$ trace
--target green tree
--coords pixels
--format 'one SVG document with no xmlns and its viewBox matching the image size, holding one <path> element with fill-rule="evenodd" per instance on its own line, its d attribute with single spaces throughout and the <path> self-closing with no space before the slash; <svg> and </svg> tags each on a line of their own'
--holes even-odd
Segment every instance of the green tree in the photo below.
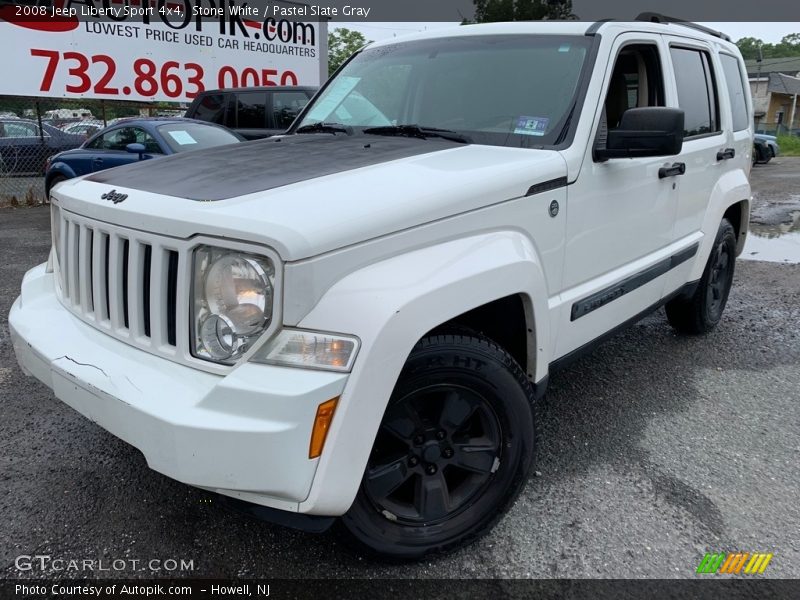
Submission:
<svg viewBox="0 0 800 600">
<path fill-rule="evenodd" d="M 506 21 L 516 21 L 554 19 L 574 19 L 578 18 L 572 13 L 572 0 L 473 0 L 476 8 L 475 21 L 479 23 Z"/>
<path fill-rule="evenodd" d="M 795 33 L 784 36 L 778 44 L 766 43 L 759 39 L 751 37 L 746 37 L 739 40 L 736 43 L 745 59 L 753 60 L 759 58 L 759 47 L 763 58 L 777 58 L 800 57 L 800 33 Z"/>
<path fill-rule="evenodd" d="M 328 33 L 328 66 L 330 75 L 355 52 L 361 48 L 369 42 L 362 33 L 345 28 L 337 28 Z"/>
<path fill-rule="evenodd" d="M 736 44 L 742 54 L 744 59 L 748 60 L 753 59 L 757 59 L 759 55 L 759 48 L 764 46 L 762 40 L 752 37 L 746 37 L 737 41 Z"/>
</svg>

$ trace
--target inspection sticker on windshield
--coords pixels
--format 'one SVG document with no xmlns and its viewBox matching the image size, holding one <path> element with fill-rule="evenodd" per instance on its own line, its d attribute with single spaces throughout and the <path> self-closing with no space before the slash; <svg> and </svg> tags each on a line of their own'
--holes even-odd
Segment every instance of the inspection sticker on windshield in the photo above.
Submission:
<svg viewBox="0 0 800 600">
<path fill-rule="evenodd" d="M 196 144 L 197 142 L 188 132 L 181 130 L 175 131 L 168 131 L 167 133 L 180 145 L 185 145 Z"/>
<path fill-rule="evenodd" d="M 549 123 L 549 118 L 522 116 L 518 118 L 514 133 L 519 134 L 537 136 L 544 136 L 547 130 Z"/>
</svg>

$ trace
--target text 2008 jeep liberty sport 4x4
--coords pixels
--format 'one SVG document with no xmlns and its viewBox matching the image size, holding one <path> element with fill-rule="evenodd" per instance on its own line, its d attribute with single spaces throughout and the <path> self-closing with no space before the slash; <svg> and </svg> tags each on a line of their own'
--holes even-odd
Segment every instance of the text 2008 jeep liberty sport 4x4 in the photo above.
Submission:
<svg viewBox="0 0 800 600">
<path fill-rule="evenodd" d="M 48 263 L 28 271 L 9 317 L 15 349 L 22 368 L 53 389 L 58 398 L 143 452 L 150 467 L 177 480 L 255 504 L 282 521 L 314 527 L 340 516 L 343 531 L 374 552 L 408 559 L 457 547 L 488 531 L 518 495 L 532 466 L 534 441 L 533 401 L 545 388 L 549 372 L 607 334 L 664 304 L 670 322 L 682 332 L 705 333 L 720 321 L 749 222 L 752 111 L 741 55 L 725 36 L 690 24 L 644 22 L 525 22 L 468 26 L 372 44 L 355 55 L 320 91 L 285 136 L 148 161 L 61 183 L 52 192 L 53 248 Z"/>
</svg>

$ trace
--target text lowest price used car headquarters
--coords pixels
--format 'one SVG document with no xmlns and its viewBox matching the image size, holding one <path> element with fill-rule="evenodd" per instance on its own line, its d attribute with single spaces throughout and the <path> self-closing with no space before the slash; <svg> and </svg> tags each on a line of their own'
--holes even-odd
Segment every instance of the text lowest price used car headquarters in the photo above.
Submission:
<svg viewBox="0 0 800 600">
<path fill-rule="evenodd" d="M 462 546 L 489 530 L 512 503 L 531 470 L 535 425 L 531 405 L 546 388 L 548 373 L 599 339 L 664 303 L 672 325 L 683 332 L 704 333 L 720 322 L 748 225 L 753 121 L 743 62 L 736 46 L 717 33 L 676 23 L 527 23 L 470 26 L 370 45 L 352 58 L 300 114 L 286 136 L 163 158 L 63 182 L 51 190 L 53 246 L 49 261 L 27 273 L 9 319 L 16 354 L 23 369 L 51 387 L 57 397 L 143 452 L 151 468 L 190 484 L 279 511 L 284 522 L 340 520 L 354 541 L 382 555 L 411 559 Z M 229 166 L 224 177 L 205 166 L 221 161 Z M 525 63 L 537 73 L 520 79 L 516 66 Z M 127 195 L 122 203 L 103 200 L 108 193 Z M 486 85 L 471 85 L 477 72 Z"/>
</svg>

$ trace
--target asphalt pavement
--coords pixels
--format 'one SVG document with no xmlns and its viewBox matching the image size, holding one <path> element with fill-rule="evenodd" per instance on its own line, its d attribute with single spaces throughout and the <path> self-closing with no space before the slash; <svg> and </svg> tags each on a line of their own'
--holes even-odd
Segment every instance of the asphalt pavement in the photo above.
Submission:
<svg viewBox="0 0 800 600">
<path fill-rule="evenodd" d="M 0 209 L 0 515 L 0 567 L 5 578 L 92 577 L 93 572 L 54 569 L 18 561 L 19 556 L 46 555 L 54 559 L 94 561 L 94 566 L 125 560 L 125 568 L 101 574 L 116 577 L 162 576 L 305 578 L 455 577 L 692 578 L 705 552 L 749 551 L 775 554 L 764 576 L 800 578 L 800 265 L 750 261 L 738 262 L 733 291 L 722 324 L 706 337 L 680 337 L 669 327 L 662 309 L 613 339 L 566 370 L 553 374 L 548 394 L 538 406 L 540 436 L 534 475 L 513 509 L 489 536 L 455 554 L 419 563 L 396 565 L 375 562 L 348 549 L 334 532 L 318 535 L 302 533 L 232 514 L 213 495 L 176 482 L 148 469 L 141 454 L 55 399 L 49 389 L 18 371 L 9 338 L 7 315 L 24 271 L 46 259 L 49 245 L 48 208 Z M 754 186 L 780 172 L 795 173 L 800 161 L 785 159 L 754 171 Z M 780 203 L 795 189 L 792 177 L 759 199 L 758 206 Z M 791 210 L 772 225 L 794 219 Z M 182 571 L 167 559 L 192 566 Z"/>
</svg>

